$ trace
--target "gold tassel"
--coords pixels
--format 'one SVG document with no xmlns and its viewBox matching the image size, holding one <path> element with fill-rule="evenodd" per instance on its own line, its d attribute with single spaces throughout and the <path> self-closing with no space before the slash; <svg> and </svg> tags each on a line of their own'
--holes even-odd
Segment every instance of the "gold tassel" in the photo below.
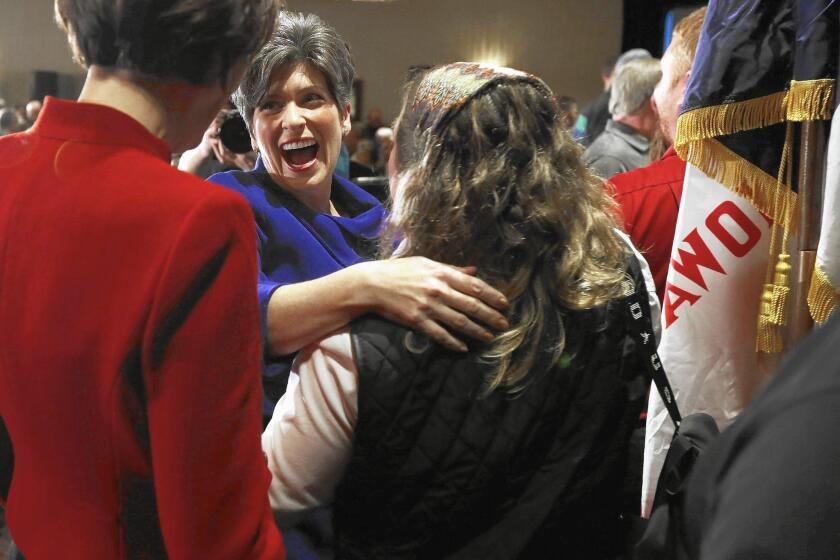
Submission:
<svg viewBox="0 0 840 560">
<path fill-rule="evenodd" d="M 789 263 L 790 255 L 783 253 L 779 257 L 775 267 L 773 282 L 765 285 L 761 300 L 756 347 L 758 351 L 766 353 L 774 353 L 781 352 L 783 348 L 782 327 L 787 325 L 787 304 L 790 291 L 789 284 L 789 278 L 791 267 Z"/>
<path fill-rule="evenodd" d="M 785 183 L 790 184 L 792 180 L 792 155 L 794 126 L 792 122 L 787 122 L 785 140 L 782 151 L 776 191 L 773 207 L 773 214 L 783 216 L 783 219 L 772 224 L 767 274 L 767 282 L 764 287 L 758 321 L 758 330 L 756 340 L 756 348 L 759 352 L 775 353 L 783 351 L 783 329 L 787 324 L 790 269 L 790 256 L 787 251 L 789 228 L 788 224 L 795 221 L 794 207 L 788 205 L 785 195 L 789 190 Z"/>
<path fill-rule="evenodd" d="M 840 295 L 829 280 L 826 274 L 820 265 L 816 264 L 814 268 L 807 299 L 810 312 L 812 317 L 817 324 L 823 324 L 837 307 L 840 302 Z"/>
</svg>

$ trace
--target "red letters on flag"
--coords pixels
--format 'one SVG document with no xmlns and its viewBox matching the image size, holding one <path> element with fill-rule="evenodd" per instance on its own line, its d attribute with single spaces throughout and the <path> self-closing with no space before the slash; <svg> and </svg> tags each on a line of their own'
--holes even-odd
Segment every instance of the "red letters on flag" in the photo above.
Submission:
<svg viewBox="0 0 840 560">
<path fill-rule="evenodd" d="M 707 232 L 711 234 L 735 257 L 742 258 L 761 240 L 761 230 L 734 202 L 727 200 L 718 205 L 706 218 L 704 222 Z M 701 268 L 707 269 L 726 275 L 725 271 L 698 229 L 694 228 L 682 241 L 690 246 L 693 252 L 677 248 L 677 256 L 671 259 L 671 268 L 703 290 L 708 290 Z M 696 294 L 670 283 L 666 284 L 664 303 L 665 325 L 666 329 L 679 318 L 675 311 L 684 303 L 695 304 L 704 294 Z"/>
</svg>

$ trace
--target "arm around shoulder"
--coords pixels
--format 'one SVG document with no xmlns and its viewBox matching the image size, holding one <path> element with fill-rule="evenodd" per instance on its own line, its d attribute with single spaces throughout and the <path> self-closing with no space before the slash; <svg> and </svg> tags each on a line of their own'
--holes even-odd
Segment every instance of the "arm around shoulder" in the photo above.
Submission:
<svg viewBox="0 0 840 560">
<path fill-rule="evenodd" d="M 267 316 L 268 347 L 276 354 L 288 354 L 347 324 L 351 320 L 365 313 L 374 313 L 423 333 L 442 345 L 454 350 L 466 351 L 467 347 L 441 325 L 446 325 L 472 338 L 488 341 L 494 336 L 482 324 L 495 328 L 507 328 L 506 318 L 496 310 L 507 307 L 507 300 L 502 294 L 474 276 L 474 272 L 446 265 L 421 257 L 406 257 L 360 263 L 315 280 L 283 286 L 274 291 L 269 302 Z"/>
</svg>

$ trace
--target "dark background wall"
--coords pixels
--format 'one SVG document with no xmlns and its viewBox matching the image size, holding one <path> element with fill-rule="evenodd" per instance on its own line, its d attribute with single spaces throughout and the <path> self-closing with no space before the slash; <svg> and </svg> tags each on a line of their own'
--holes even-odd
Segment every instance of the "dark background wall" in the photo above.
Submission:
<svg viewBox="0 0 840 560">
<path fill-rule="evenodd" d="M 685 8 L 692 9 L 707 4 L 702 0 L 623 0 L 624 8 L 622 43 L 622 52 L 632 48 L 640 47 L 649 50 L 655 57 L 661 57 L 663 50 L 665 22 L 667 13 L 673 9 Z"/>
</svg>

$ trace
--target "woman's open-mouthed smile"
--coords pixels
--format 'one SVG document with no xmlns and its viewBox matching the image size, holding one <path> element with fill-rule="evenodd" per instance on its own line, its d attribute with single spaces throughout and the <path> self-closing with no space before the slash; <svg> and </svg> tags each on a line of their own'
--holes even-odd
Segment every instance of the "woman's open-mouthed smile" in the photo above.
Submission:
<svg viewBox="0 0 840 560">
<path fill-rule="evenodd" d="M 267 171 L 278 185 L 309 206 L 320 210 L 324 203 L 328 205 L 332 178 L 339 156 L 344 131 L 349 129 L 350 122 L 349 107 L 340 108 L 332 95 L 322 72 L 308 64 L 301 63 L 280 67 L 272 74 L 270 86 L 267 93 L 257 106 L 253 116 L 252 141 L 262 158 Z"/>
</svg>

